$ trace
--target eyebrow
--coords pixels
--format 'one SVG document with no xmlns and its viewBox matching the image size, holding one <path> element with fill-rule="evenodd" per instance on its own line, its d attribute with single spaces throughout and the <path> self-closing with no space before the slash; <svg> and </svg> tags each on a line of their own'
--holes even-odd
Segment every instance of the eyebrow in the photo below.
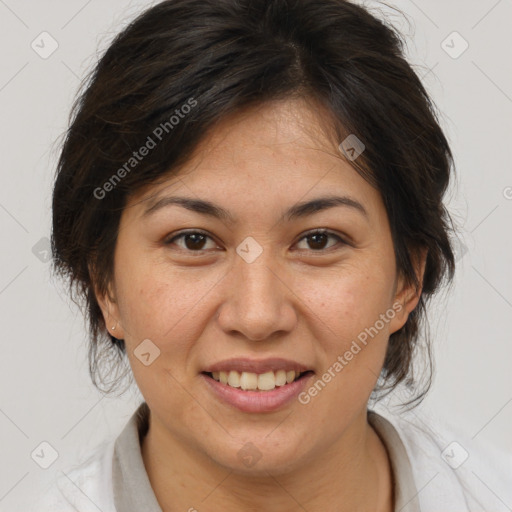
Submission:
<svg viewBox="0 0 512 512">
<path fill-rule="evenodd" d="M 163 208 L 173 205 L 177 205 L 194 212 L 212 217 L 228 223 L 234 224 L 238 221 L 229 211 L 209 201 L 185 197 L 167 196 L 154 201 L 144 212 L 142 217 L 146 217 Z M 334 207 L 343 206 L 351 208 L 357 211 L 368 218 L 368 212 L 360 202 L 348 196 L 324 196 L 308 201 L 296 204 L 289 208 L 281 217 L 279 221 L 291 221 L 311 215 Z"/>
</svg>

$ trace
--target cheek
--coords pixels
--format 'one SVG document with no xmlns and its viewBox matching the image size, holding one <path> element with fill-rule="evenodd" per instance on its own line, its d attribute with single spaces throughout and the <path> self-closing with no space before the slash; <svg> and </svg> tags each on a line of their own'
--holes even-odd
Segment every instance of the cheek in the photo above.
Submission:
<svg viewBox="0 0 512 512">
<path fill-rule="evenodd" d="M 304 287 L 303 296 L 308 307 L 314 314 L 309 315 L 311 329 L 314 333 L 317 359 L 320 363 L 318 372 L 311 384 L 300 397 L 300 403 L 309 409 L 309 414 L 321 417 L 328 413 L 330 420 L 326 426 L 326 437 L 337 434 L 340 426 L 364 407 L 375 386 L 383 365 L 388 341 L 390 320 L 385 321 L 381 320 L 381 314 L 385 314 L 389 307 L 389 282 L 377 279 L 377 275 L 362 274 L 354 272 L 325 282 L 320 286 L 311 281 L 308 292 Z"/>
<path fill-rule="evenodd" d="M 316 353 L 320 368 L 317 378 L 328 381 L 325 387 L 320 383 L 312 391 L 313 407 L 317 410 L 328 409 L 336 404 L 335 409 L 341 411 L 356 410 L 360 405 L 365 403 L 374 388 L 383 364 L 388 342 L 391 319 L 384 315 L 390 310 L 389 299 L 393 283 L 382 269 L 372 268 L 345 269 L 323 280 L 312 279 L 301 289 L 301 294 L 307 307 L 303 309 L 303 314 L 309 316 L 310 328 L 315 339 Z"/>
<path fill-rule="evenodd" d="M 118 276 L 118 288 L 120 314 L 126 331 L 126 343 L 133 347 L 147 338 L 156 344 L 162 352 L 172 351 L 177 356 L 188 348 L 189 340 L 198 339 L 203 328 L 203 320 L 214 313 L 212 302 L 208 298 L 223 275 L 210 272 L 193 272 L 185 270 L 174 269 L 157 261 L 144 267 L 134 265 Z"/>
<path fill-rule="evenodd" d="M 178 410 L 191 400 L 180 384 L 187 378 L 189 355 L 194 346 L 194 341 L 199 339 L 204 328 L 204 320 L 213 311 L 206 311 L 209 302 L 204 298 L 219 279 L 212 276 L 192 280 L 182 272 L 171 271 L 168 266 L 154 264 L 144 268 L 137 267 L 137 272 L 127 272 L 124 277 L 120 276 L 118 280 L 121 284 L 118 288 L 120 299 L 119 308 L 125 331 L 125 342 L 134 377 L 141 392 L 148 403 L 161 410 L 165 408 L 171 398 Z M 148 347 L 143 351 L 150 353 L 150 364 L 146 365 L 139 357 L 143 352 L 139 347 Z"/>
<path fill-rule="evenodd" d="M 371 271 L 365 268 L 357 269 L 344 269 L 334 273 L 327 274 L 320 279 L 313 277 L 309 279 L 296 282 L 298 293 L 307 307 L 304 313 L 309 309 L 311 318 L 315 318 L 318 325 L 324 325 L 324 331 L 330 335 L 322 338 L 333 340 L 333 344 L 336 348 L 350 341 L 366 328 L 371 327 L 389 307 L 389 299 L 391 294 L 393 283 L 384 273 L 380 273 L 376 270 Z M 387 332 L 388 322 L 383 329 L 379 322 L 380 330 Z"/>
</svg>

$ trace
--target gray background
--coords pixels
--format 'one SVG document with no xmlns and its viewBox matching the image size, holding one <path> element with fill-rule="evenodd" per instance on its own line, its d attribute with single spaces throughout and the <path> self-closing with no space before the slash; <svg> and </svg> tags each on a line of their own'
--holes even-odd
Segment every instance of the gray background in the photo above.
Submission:
<svg viewBox="0 0 512 512">
<path fill-rule="evenodd" d="M 152 1 L 97 0 L 0 0 L 0 37 L 2 64 L 0 72 L 1 156 L 0 223 L 3 235 L 0 256 L 0 303 L 2 335 L 0 366 L 0 511 L 19 510 L 51 471 L 63 467 L 81 450 L 118 434 L 140 399 L 136 389 L 119 398 L 102 398 L 89 381 L 85 346 L 86 334 L 83 317 L 67 298 L 65 286 L 50 279 L 45 239 L 50 233 L 51 186 L 61 136 L 67 125 L 69 110 L 80 81 L 117 32 Z M 386 16 L 408 36 L 408 55 L 442 113 L 440 118 L 456 157 L 457 180 L 447 196 L 448 207 L 461 228 L 463 244 L 458 247 L 458 268 L 454 292 L 437 299 L 431 313 L 431 332 L 436 344 L 437 374 L 434 386 L 423 407 L 442 419 L 463 428 L 470 437 L 512 451 L 510 431 L 512 416 L 512 337 L 509 330 L 512 317 L 512 278 L 511 265 L 512 175 L 509 155 L 512 135 L 511 0 L 453 1 L 389 1 L 408 15 L 411 25 L 391 10 L 381 7 Z M 56 51 L 45 60 L 30 46 L 33 41 L 43 50 L 40 35 L 45 30 L 59 43 Z M 48 471 L 43 469 L 31 458 L 31 452 L 51 454 L 50 448 L 39 445 L 46 440 L 60 455 Z M 470 46 L 460 55 L 464 41 L 452 32 L 457 31 Z M 374 10 L 378 2 L 366 2 Z M 43 48 L 51 48 L 47 38 Z"/>
</svg>

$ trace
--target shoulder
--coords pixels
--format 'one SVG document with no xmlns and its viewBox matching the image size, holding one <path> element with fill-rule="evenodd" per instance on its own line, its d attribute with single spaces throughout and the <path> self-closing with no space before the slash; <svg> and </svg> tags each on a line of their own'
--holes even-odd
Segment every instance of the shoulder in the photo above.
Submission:
<svg viewBox="0 0 512 512">
<path fill-rule="evenodd" d="M 77 463 L 64 469 L 59 470 L 53 473 L 45 485 L 43 494 L 34 505 L 32 512 L 53 512 L 57 510 L 61 512 L 96 512 L 100 510 L 104 512 L 115 512 L 112 479 L 112 460 L 115 440 L 108 440 L 98 445 L 86 456 L 80 455 Z"/>
<path fill-rule="evenodd" d="M 426 512 L 443 510 L 447 512 L 460 512 L 509 511 L 512 504 L 512 454 L 499 449 L 470 434 L 460 427 L 449 425 L 435 416 L 433 412 L 417 408 L 407 412 L 394 413 L 382 406 L 376 406 L 374 411 L 389 421 L 395 428 L 405 448 L 410 461 L 422 512 Z"/>
</svg>

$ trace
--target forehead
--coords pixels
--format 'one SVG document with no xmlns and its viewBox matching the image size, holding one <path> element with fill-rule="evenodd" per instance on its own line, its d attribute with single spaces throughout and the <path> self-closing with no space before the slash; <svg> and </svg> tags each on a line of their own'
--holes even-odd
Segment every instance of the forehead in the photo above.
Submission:
<svg viewBox="0 0 512 512">
<path fill-rule="evenodd" d="M 260 105 L 225 118 L 212 129 L 198 146 L 189 160 L 170 175 L 168 180 L 146 189 L 137 197 L 137 201 L 145 211 L 152 208 L 160 200 L 179 191 L 179 195 L 199 199 L 209 199 L 216 204 L 235 205 L 241 210 L 251 202 L 259 202 L 262 208 L 292 203 L 304 202 L 315 197 L 333 195 L 347 197 L 361 204 L 380 201 L 380 195 L 370 184 L 363 179 L 343 156 L 325 121 L 325 115 L 312 108 L 310 104 L 301 100 L 287 100 Z"/>
</svg>

